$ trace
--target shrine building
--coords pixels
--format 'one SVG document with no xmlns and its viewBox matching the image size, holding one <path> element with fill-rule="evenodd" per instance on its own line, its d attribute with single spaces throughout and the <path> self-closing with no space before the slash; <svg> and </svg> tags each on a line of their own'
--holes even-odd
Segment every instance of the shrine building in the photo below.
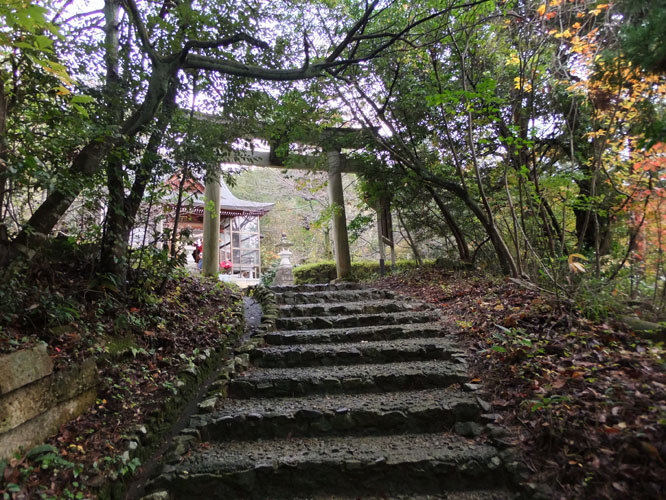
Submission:
<svg viewBox="0 0 666 500">
<path fill-rule="evenodd" d="M 261 275 L 260 232 L 260 218 L 273 208 L 274 203 L 265 203 L 239 199 L 229 190 L 223 179 L 220 179 L 220 220 L 219 245 L 220 279 L 235 282 L 243 287 L 258 283 Z M 185 185 L 178 227 L 179 232 L 186 228 L 191 230 L 190 245 L 186 246 L 186 252 L 189 268 L 198 269 L 191 254 L 197 241 L 203 241 L 204 191 L 204 184 L 190 179 Z M 174 199 L 177 195 L 180 179 L 174 175 L 168 182 L 175 190 L 175 196 L 171 196 L 165 204 L 166 217 L 164 223 L 164 229 L 173 228 L 176 207 Z"/>
</svg>

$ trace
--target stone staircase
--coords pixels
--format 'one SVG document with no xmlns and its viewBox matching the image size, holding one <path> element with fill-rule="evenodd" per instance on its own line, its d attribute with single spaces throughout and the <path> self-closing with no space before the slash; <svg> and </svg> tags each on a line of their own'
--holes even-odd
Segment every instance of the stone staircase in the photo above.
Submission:
<svg viewBox="0 0 666 500">
<path fill-rule="evenodd" d="M 384 291 L 364 288 L 351 284 L 275 287 L 279 308 L 278 331 L 264 334 L 263 344 L 249 351 L 250 368 L 225 383 L 229 398 L 220 399 L 211 413 L 192 416 L 189 432 L 196 442 L 188 454 L 168 466 L 150 488 L 161 491 L 159 498 L 179 499 L 208 498 L 333 499 L 371 498 L 440 499 L 514 499 L 507 488 L 502 453 L 488 443 L 484 432 L 491 416 L 483 414 L 490 408 L 475 396 L 473 383 L 469 385 L 464 353 L 447 334 L 437 312 L 425 305 Z"/>
</svg>

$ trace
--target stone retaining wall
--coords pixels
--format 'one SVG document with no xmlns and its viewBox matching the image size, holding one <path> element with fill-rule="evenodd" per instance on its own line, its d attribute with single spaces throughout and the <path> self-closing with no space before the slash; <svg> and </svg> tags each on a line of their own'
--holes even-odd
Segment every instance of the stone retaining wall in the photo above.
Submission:
<svg viewBox="0 0 666 500">
<path fill-rule="evenodd" d="M 51 435 L 55 434 L 61 425 L 86 411 L 96 401 L 96 388 L 98 381 L 96 364 L 92 359 L 61 372 L 53 373 L 53 363 L 47 352 L 45 343 L 35 347 L 0 356 L 0 460 L 9 458 L 21 448 L 27 449 L 41 443 Z"/>
</svg>

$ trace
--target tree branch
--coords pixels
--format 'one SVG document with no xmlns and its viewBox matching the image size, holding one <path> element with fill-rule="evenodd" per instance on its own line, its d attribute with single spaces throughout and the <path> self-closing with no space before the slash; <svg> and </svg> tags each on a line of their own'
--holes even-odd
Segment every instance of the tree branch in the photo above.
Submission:
<svg viewBox="0 0 666 500">
<path fill-rule="evenodd" d="M 223 46 L 228 46 L 243 41 L 253 46 L 267 50 L 271 47 L 265 42 L 245 33 L 237 34 L 211 41 L 188 40 L 185 44 L 183 51 L 186 55 L 191 49 L 200 49 L 215 48 Z"/>
<path fill-rule="evenodd" d="M 154 49 L 149 38 L 148 32 L 142 20 L 137 6 L 134 0 L 121 0 L 120 3 L 128 13 L 136 30 L 138 36 L 144 49 L 154 64 L 156 62 L 161 58 Z"/>
<path fill-rule="evenodd" d="M 198 69 L 212 71 L 230 75 L 274 81 L 289 81 L 305 79 L 319 76 L 324 72 L 325 68 L 323 64 L 318 64 L 297 69 L 283 70 L 272 69 L 244 64 L 233 61 L 193 54 L 187 54 L 181 65 L 181 69 Z"/>
</svg>

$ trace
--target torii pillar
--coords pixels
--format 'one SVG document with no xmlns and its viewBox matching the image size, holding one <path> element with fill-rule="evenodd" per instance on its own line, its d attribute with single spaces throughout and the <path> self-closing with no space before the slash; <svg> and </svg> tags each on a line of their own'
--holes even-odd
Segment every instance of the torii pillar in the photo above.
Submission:
<svg viewBox="0 0 666 500">
<path fill-rule="evenodd" d="M 214 171 L 216 167 L 209 167 L 206 174 L 205 183 L 203 220 L 203 256 L 202 273 L 206 276 L 213 276 L 217 277 L 219 273 L 219 251 L 220 217 L 220 190 L 219 173 Z"/>
<path fill-rule="evenodd" d="M 342 160 L 340 150 L 333 150 L 327 151 L 328 171 L 328 184 L 329 202 L 332 209 L 333 235 L 337 276 L 338 280 L 351 277 L 351 263 L 345 211 L 345 207 L 342 180 L 341 172 L 342 166 Z"/>
</svg>

